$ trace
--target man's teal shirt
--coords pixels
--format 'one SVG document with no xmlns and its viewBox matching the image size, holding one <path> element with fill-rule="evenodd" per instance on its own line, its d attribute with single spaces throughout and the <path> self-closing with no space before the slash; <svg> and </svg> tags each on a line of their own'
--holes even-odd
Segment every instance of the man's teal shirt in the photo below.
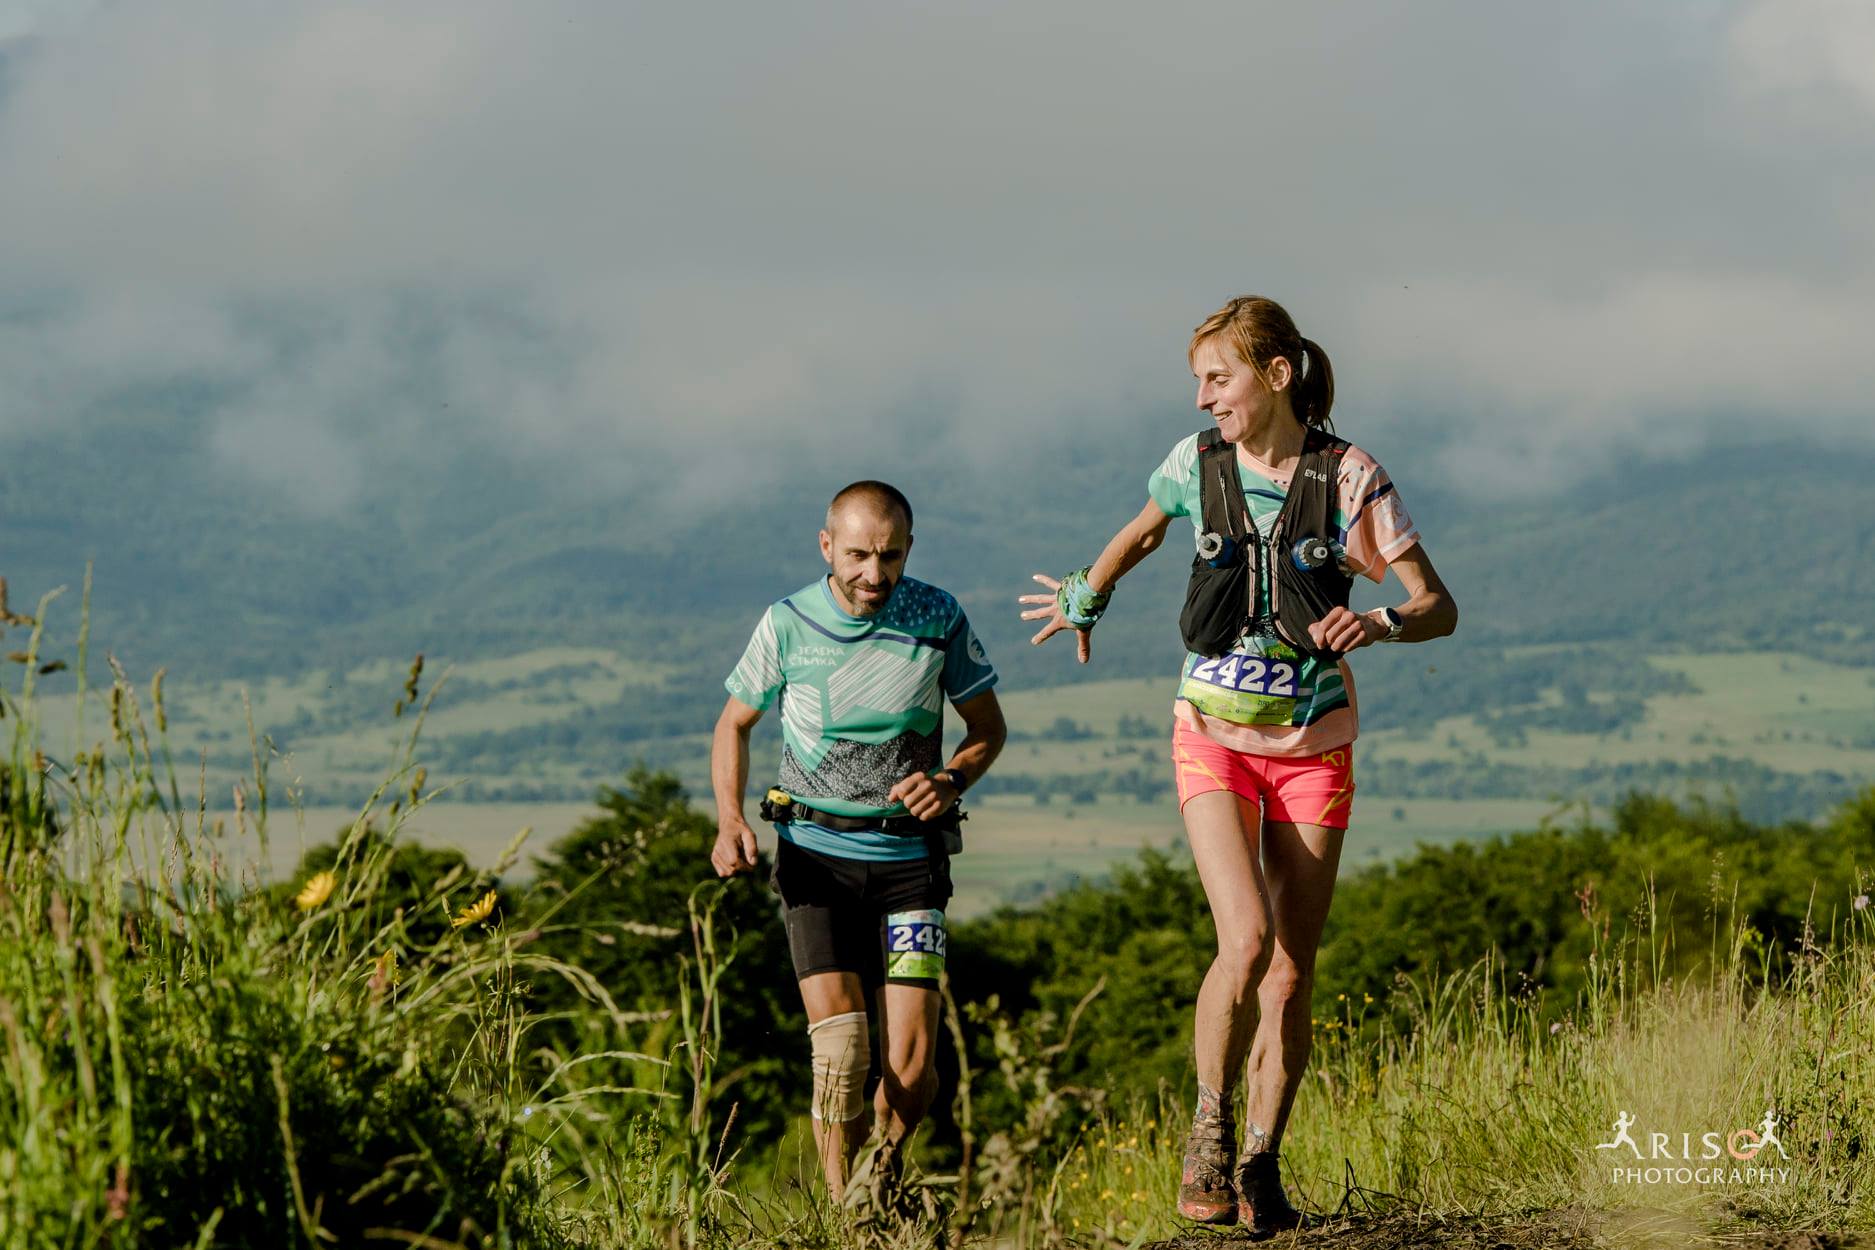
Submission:
<svg viewBox="0 0 1875 1250">
<path fill-rule="evenodd" d="M 948 592 L 911 578 L 902 578 L 879 613 L 862 618 L 842 611 L 824 577 L 767 608 L 738 664 L 724 684 L 730 695 L 758 711 L 780 702 L 783 748 L 777 787 L 808 804 L 843 817 L 902 815 L 904 806 L 886 798 L 892 787 L 910 773 L 941 768 L 942 702 L 961 703 L 993 688 L 998 678 L 960 605 Z M 778 827 L 782 837 L 814 851 L 846 858 L 879 861 L 918 859 L 929 853 L 922 839 L 874 832 L 843 833 L 801 822 Z"/>
</svg>

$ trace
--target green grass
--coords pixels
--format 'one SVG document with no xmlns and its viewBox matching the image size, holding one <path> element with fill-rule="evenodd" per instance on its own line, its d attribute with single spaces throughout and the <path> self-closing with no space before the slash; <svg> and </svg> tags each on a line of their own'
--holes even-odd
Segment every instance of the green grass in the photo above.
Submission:
<svg viewBox="0 0 1875 1250">
<path fill-rule="evenodd" d="M 519 836 L 482 866 L 399 854 L 400 839 L 426 822 L 434 795 L 416 761 L 425 710 L 411 710 L 400 743 L 315 873 L 269 880 L 267 844 L 288 834 L 276 760 L 258 733 L 233 817 L 212 819 L 205 791 L 187 792 L 164 733 L 168 707 L 118 676 L 69 716 L 95 728 L 102 746 L 62 761 L 44 752 L 37 627 L 0 699 L 9 744 L 0 765 L 0 1245 L 297 1246 L 403 1244 L 453 1249 L 871 1245 L 852 1218 L 784 1184 L 772 1198 L 727 1183 L 742 1153 L 730 1090 L 741 1073 L 715 1074 L 731 945 L 712 917 L 727 888 L 686 878 L 689 929 L 664 930 L 608 911 L 597 928 L 555 922 L 582 891 L 620 864 L 533 895 L 500 885 L 524 846 Z M 608 945 L 632 925 L 668 940 L 669 999 L 646 1010 L 621 1011 L 597 979 L 550 952 L 585 941 Z M 573 987 L 551 1015 L 530 1008 L 538 981 Z M 991 1197 L 1028 1177 L 1026 1165 L 978 1190 Z M 958 1223 L 996 1237 L 998 1218 Z M 572 1033 L 583 1044 L 564 1051 L 547 1039 Z"/>
<path fill-rule="evenodd" d="M 1395 1032 L 1373 1003 L 1319 1003 L 1315 1055 L 1286 1135 L 1283 1154 L 1289 1185 L 1316 1212 L 1398 1210 L 1512 1216 L 1567 1210 L 1591 1214 L 1615 1245 L 1622 1232 L 1665 1220 L 1695 1235 L 1760 1228 L 1850 1230 L 1875 1228 L 1875 1160 L 1867 1148 L 1869 1091 L 1875 1089 L 1875 930 L 1866 913 L 1784 975 L 1768 980 L 1758 971 L 1747 930 L 1736 929 L 1707 974 L 1680 983 L 1654 975 L 1645 943 L 1602 949 L 1601 977 L 1566 1021 L 1548 1028 L 1488 963 L 1440 983 L 1401 985 L 1395 997 L 1411 1005 L 1411 1028 Z M 1057 1222 L 1070 1231 L 1130 1241 L 1179 1233 L 1172 1211 L 1187 1109 L 1149 1101 L 1092 1123 L 1059 1173 Z M 1786 1159 L 1767 1160 L 1784 1173 L 1766 1183 L 1731 1172 L 1759 1164 L 1722 1155 L 1713 1163 L 1702 1135 L 1755 1127 L 1775 1107 Z M 1667 1136 L 1663 1159 L 1599 1150 L 1623 1110 L 1634 1117 L 1631 1134 L 1643 1153 L 1654 1151 L 1653 1132 Z M 1646 1176 L 1645 1168 L 1723 1167 L 1719 1177 Z M 1688 1134 L 1693 1161 L 1680 1161 Z"/>
<path fill-rule="evenodd" d="M 298 1245 L 396 1235 L 415 1244 L 521 1240 L 543 1246 L 566 1244 L 543 1198 L 549 1171 L 524 1103 L 579 1093 L 528 1071 L 516 976 L 556 972 L 501 930 L 498 910 L 452 926 L 450 916 L 487 891 L 506 864 L 427 884 L 420 900 L 393 908 L 384 897 L 386 851 L 363 834 L 376 799 L 353 821 L 330 876 L 274 889 L 235 869 L 228 847 L 267 839 L 272 789 L 264 753 L 249 776 L 239 817 L 227 827 L 206 820 L 200 793 L 185 801 L 163 733 L 164 704 L 142 702 L 121 679 L 90 700 L 101 746 L 64 764 L 43 754 L 33 685 L 39 635 L 34 629 L 19 690 L 0 689 L 10 737 L 0 813 L 0 1064 L 0 1245 Z"/>
<path fill-rule="evenodd" d="M 288 837 L 280 762 L 256 738 L 237 816 L 218 823 L 163 737 L 166 707 L 120 678 L 90 697 L 83 717 L 101 748 L 59 759 L 46 754 L 35 637 L 0 692 L 8 736 L 0 800 L 0 1244 L 82 1246 L 403 1244 L 460 1247 L 869 1247 L 930 1236 L 833 1209 L 799 1186 L 800 1158 L 740 1171 L 730 1075 L 714 1072 L 725 946 L 714 926 L 714 884 L 690 892 L 689 930 L 671 950 L 668 1008 L 623 1013 L 600 984 L 549 951 L 564 900 L 497 887 L 522 848 L 391 891 L 395 844 L 430 819 L 435 790 L 414 773 L 424 713 L 414 710 L 341 838 L 330 878 L 267 880 L 257 844 Z M 1299 1191 L 1322 1209 L 1352 1198 L 1394 1211 L 1531 1213 L 1561 1208 L 1666 1210 L 1700 1227 L 1875 1228 L 1875 1152 L 1865 1148 L 1875 1063 L 1875 908 L 1804 947 L 1774 976 L 1751 929 L 1727 923 L 1701 974 L 1669 980 L 1646 915 L 1631 941 L 1601 944 L 1588 990 L 1555 1031 L 1486 964 L 1454 977 L 1395 986 L 1390 1003 L 1318 1003 L 1318 1053 L 1290 1130 L 1287 1161 Z M 927 1218 L 950 1222 L 958 1246 L 1127 1245 L 1177 1230 L 1168 1216 L 1183 1112 L 1147 1091 L 1064 1089 L 1054 1075 L 1080 1017 L 1007 1019 L 987 1006 L 946 1021 L 958 1038 L 987 1037 L 995 1066 L 965 1073 L 955 1093 L 964 1152 L 948 1174 L 926 1178 Z M 1748 1127 L 1776 1106 L 1793 1176 L 1775 1187 L 1619 1185 L 1594 1147 L 1620 1109 L 1669 1134 Z M 1104 804 L 1090 812 L 1032 809 L 1040 828 L 1012 844 L 1055 836 L 1064 862 L 1122 849 L 1147 815 Z M 530 982 L 571 983 L 586 1048 L 565 1053 L 544 1044 Z M 972 1094 L 998 1082 L 1017 1095 L 1007 1119 L 973 1119 Z M 982 809 L 1017 827 L 1016 802 Z"/>
</svg>

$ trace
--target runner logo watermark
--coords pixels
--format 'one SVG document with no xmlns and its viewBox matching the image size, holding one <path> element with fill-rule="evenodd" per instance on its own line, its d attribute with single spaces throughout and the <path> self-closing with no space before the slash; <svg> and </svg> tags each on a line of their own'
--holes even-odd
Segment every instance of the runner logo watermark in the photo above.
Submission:
<svg viewBox="0 0 1875 1250">
<path fill-rule="evenodd" d="M 1627 1110 L 1620 1111 L 1612 1127 L 1613 1139 L 1595 1145 L 1595 1151 L 1610 1151 L 1618 1162 L 1610 1171 L 1614 1184 L 1731 1184 L 1762 1185 L 1787 1183 L 1792 1169 L 1775 1165 L 1790 1159 L 1776 1132 L 1778 1122 L 1773 1109 L 1768 1109 L 1757 1128 L 1744 1127 L 1729 1132 L 1680 1133 L 1676 1139 L 1672 1133 L 1647 1132 L 1645 1150 L 1630 1131 L 1637 1121 Z M 1635 1163 L 1625 1161 L 1629 1153 Z"/>
</svg>

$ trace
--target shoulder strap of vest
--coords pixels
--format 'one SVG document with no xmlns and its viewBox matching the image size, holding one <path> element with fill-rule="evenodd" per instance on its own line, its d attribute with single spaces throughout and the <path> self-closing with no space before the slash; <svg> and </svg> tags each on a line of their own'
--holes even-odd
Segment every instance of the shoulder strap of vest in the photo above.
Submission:
<svg viewBox="0 0 1875 1250">
<path fill-rule="evenodd" d="M 1250 523 L 1234 445 L 1224 440 L 1219 429 L 1214 427 L 1201 433 L 1198 441 L 1202 523 L 1205 530 L 1243 539 L 1249 532 Z"/>
<path fill-rule="evenodd" d="M 1302 532 L 1331 533 L 1342 457 L 1350 445 L 1347 441 L 1316 427 L 1306 430 L 1304 444 L 1279 517 L 1281 533 L 1296 534 L 1298 524 L 1309 527 Z"/>
<path fill-rule="evenodd" d="M 1313 452 L 1333 461 L 1338 461 L 1351 445 L 1348 441 L 1318 427 L 1309 427 L 1306 431 L 1303 455 Z"/>
</svg>

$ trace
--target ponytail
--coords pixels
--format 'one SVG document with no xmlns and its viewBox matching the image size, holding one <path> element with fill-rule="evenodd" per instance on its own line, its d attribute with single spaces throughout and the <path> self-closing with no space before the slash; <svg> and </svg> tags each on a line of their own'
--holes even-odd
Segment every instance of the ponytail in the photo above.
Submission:
<svg viewBox="0 0 1875 1250">
<path fill-rule="evenodd" d="M 1306 371 L 1302 361 L 1292 361 L 1295 392 L 1292 403 L 1298 417 L 1305 426 L 1322 428 L 1332 432 L 1333 428 L 1329 416 L 1334 398 L 1334 382 L 1332 366 L 1325 352 L 1312 339 L 1300 338 L 1300 344 L 1306 356 Z"/>
</svg>

